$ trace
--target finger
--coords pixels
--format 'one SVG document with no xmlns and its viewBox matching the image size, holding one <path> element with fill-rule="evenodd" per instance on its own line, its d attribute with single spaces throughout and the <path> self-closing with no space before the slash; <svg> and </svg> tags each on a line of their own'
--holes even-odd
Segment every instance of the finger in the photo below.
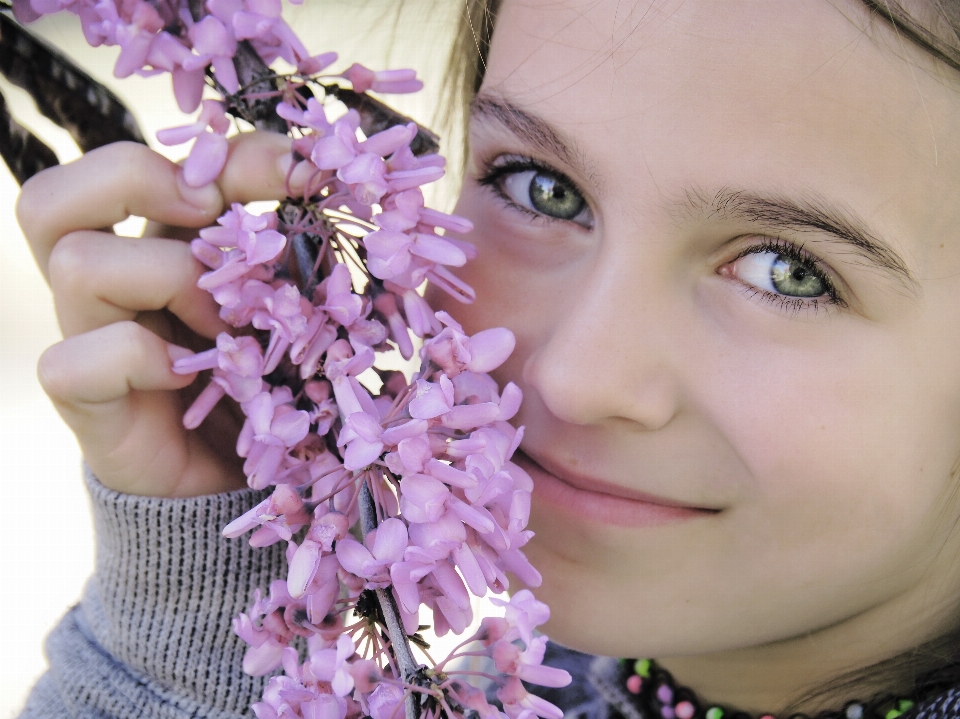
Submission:
<svg viewBox="0 0 960 719">
<path fill-rule="evenodd" d="M 75 162 L 54 167 L 31 178 L 24 186 L 16 208 L 18 219 L 42 272 L 47 276 L 49 255 L 58 240 L 73 231 L 109 227 L 132 215 L 168 225 L 200 227 L 212 224 L 226 203 L 281 199 L 286 196 L 286 170 L 289 166 L 290 139 L 276 133 L 245 133 L 233 139 L 220 186 L 213 184 L 198 188 L 186 186 L 178 165 L 138 143 L 117 143 L 92 151 Z"/>
<path fill-rule="evenodd" d="M 77 416 L 84 416 L 101 411 L 102 406 L 125 396 L 133 390 L 173 390 L 183 388 L 192 382 L 194 375 L 177 375 L 172 370 L 172 362 L 179 357 L 189 356 L 190 351 L 167 343 L 135 322 L 118 322 L 87 333 L 69 338 L 48 348 L 41 357 L 38 366 L 38 377 L 44 390 L 58 407 L 64 407 Z"/>
<path fill-rule="evenodd" d="M 123 238 L 107 233 L 79 230 L 68 235 L 54 246 L 49 261 L 49 273 L 58 318 L 64 337 L 71 337 L 117 322 L 134 319 L 139 312 L 167 308 L 194 332 L 210 339 L 229 328 L 219 317 L 217 304 L 209 293 L 197 287 L 197 281 L 205 268 L 192 256 L 189 245 L 178 241 L 156 238 Z"/>
<path fill-rule="evenodd" d="M 200 441 L 195 433 L 186 433 L 181 423 L 183 408 L 177 392 L 163 391 L 181 389 L 195 378 L 172 373 L 172 361 L 190 352 L 169 344 L 134 322 L 121 322 L 64 340 L 45 351 L 38 364 L 38 377 L 59 412 L 77 436 L 88 464 L 104 485 L 128 493 L 161 496 L 192 496 L 241 486 L 242 477 Z"/>
<path fill-rule="evenodd" d="M 296 195 L 298 190 L 302 190 L 303 183 L 309 176 L 297 171 L 290 178 L 290 188 L 287 187 L 288 171 L 292 163 L 290 138 L 277 133 L 265 132 L 242 133 L 231 138 L 227 161 L 217 181 L 226 204 L 237 202 L 242 203 L 271 200 L 282 200 L 290 194 Z"/>
<path fill-rule="evenodd" d="M 289 195 L 295 196 L 302 192 L 306 183 L 314 178 L 316 168 L 308 162 L 301 162 L 294 166 L 289 140 L 283 136 L 273 133 L 247 133 L 231 138 L 227 162 L 217 182 L 227 203 L 238 202 L 242 204 L 247 202 L 283 199 Z M 188 241 L 197 236 L 194 229 L 154 222 L 148 222 L 144 234 L 174 238 Z M 273 164 L 276 168 L 276 174 L 267 171 Z"/>
<path fill-rule="evenodd" d="M 179 178 L 178 166 L 160 155 L 137 143 L 116 143 L 92 151 L 73 163 L 57 166 L 34 176 L 24 186 L 16 207 L 17 217 L 41 270 L 47 276 L 49 254 L 59 239 L 75 230 L 109 227 L 131 215 L 146 217 L 177 225 L 202 226 L 213 222 L 223 204 L 218 187 L 188 188 Z"/>
</svg>

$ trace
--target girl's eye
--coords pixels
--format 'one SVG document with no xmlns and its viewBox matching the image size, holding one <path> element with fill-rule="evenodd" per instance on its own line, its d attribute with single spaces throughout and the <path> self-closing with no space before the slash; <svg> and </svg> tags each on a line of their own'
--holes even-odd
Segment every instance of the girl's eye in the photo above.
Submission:
<svg viewBox="0 0 960 719">
<path fill-rule="evenodd" d="M 515 202 L 548 216 L 565 220 L 572 220 L 581 214 L 586 205 L 585 200 L 571 183 L 564 178 L 541 170 L 528 170 L 507 175 L 503 179 L 502 188 Z"/>
<path fill-rule="evenodd" d="M 513 205 L 535 214 L 558 220 L 571 221 L 588 228 L 592 226 L 593 220 L 588 204 L 573 182 L 560 173 L 534 164 L 529 160 L 519 158 L 501 165 L 491 167 L 479 180 L 480 184 L 491 187 Z"/>
<path fill-rule="evenodd" d="M 762 290 L 797 298 L 814 298 L 829 294 L 830 288 L 824 276 L 811 261 L 770 251 L 749 253 L 734 262 L 732 268 L 737 278 Z"/>
</svg>

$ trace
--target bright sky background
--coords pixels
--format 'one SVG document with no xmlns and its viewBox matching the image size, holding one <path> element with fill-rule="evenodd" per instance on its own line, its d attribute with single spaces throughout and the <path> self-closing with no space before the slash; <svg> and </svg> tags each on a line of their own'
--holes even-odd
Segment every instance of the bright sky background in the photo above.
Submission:
<svg viewBox="0 0 960 719">
<path fill-rule="evenodd" d="M 88 504 L 80 476 L 80 455 L 73 436 L 60 420 L 35 380 L 35 364 L 43 350 L 60 339 L 50 296 L 16 224 L 13 209 L 19 188 L 0 162 L 0 456 L 0 476 L 8 499 L 0 529 L 0 576 L 4 577 L 0 600 L 0 633 L 4 648 L 0 658 L 0 719 L 11 717 L 18 712 L 31 685 L 44 670 L 42 638 L 77 599 L 93 565 L 93 543 Z M 393 46 L 386 40 L 394 24 L 391 9 L 398 0 L 306 0 L 306 5 L 287 16 L 311 51 L 339 51 L 343 68 L 355 60 L 374 68 L 415 66 L 433 93 L 388 100 L 393 106 L 427 124 L 432 122 L 451 19 L 460 4 L 451 0 L 408 0 Z M 148 139 L 160 128 L 185 123 L 172 98 L 168 77 L 115 79 L 110 75 L 116 51 L 107 48 L 91 49 L 84 43 L 76 18 L 67 15 L 40 20 L 32 28 L 75 58 L 87 71 L 109 84 L 135 113 Z M 55 149 L 62 163 L 78 158 L 79 152 L 66 133 L 37 114 L 26 94 L 0 79 L 0 87 L 14 115 Z M 175 147 L 165 152 L 177 158 L 183 151 Z"/>
</svg>

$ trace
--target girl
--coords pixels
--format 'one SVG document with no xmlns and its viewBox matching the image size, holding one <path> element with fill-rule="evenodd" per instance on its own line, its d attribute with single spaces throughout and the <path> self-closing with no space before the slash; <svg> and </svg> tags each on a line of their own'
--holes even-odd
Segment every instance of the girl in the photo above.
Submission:
<svg viewBox="0 0 960 719">
<path fill-rule="evenodd" d="M 607 657 L 658 657 L 658 665 L 595 661 L 564 708 L 594 697 L 592 711 L 689 719 L 682 705 L 781 715 L 794 711 L 952 715 L 960 614 L 960 500 L 956 464 L 960 451 L 960 84 L 959 6 L 951 2 L 707 0 L 487 0 L 468 7 L 456 61 L 470 110 L 469 153 L 458 213 L 473 220 L 479 257 L 461 274 L 478 292 L 475 306 L 445 307 L 470 331 L 503 324 L 517 335 L 517 350 L 497 376 L 524 388 L 522 464 L 535 480 L 530 558 L 545 576 L 539 595 L 554 611 L 547 632 L 564 646 Z M 98 573 L 85 600 L 50 637 L 52 668 L 31 697 L 24 715 L 234 715 L 257 697 L 257 682 L 236 674 L 239 663 L 227 620 L 278 558 L 207 536 L 259 497 L 244 490 L 232 452 L 235 418 L 224 410 L 193 434 L 181 430 L 182 392 L 191 380 L 171 373 L 170 362 L 222 330 L 212 302 L 194 286 L 200 270 L 173 230 L 155 225 L 144 239 L 129 242 L 95 230 L 134 214 L 174 227 L 209 225 L 227 203 L 280 198 L 289 161 L 285 138 L 250 134 L 237 140 L 218 183 L 195 190 L 180 182 L 176 166 L 141 147 L 113 146 L 41 175 L 26 185 L 17 214 L 54 292 L 66 339 L 42 356 L 40 379 L 84 447 L 100 535 Z M 695 694 L 661 691 L 667 672 Z M 167 560 L 186 562 L 174 577 Z"/>
</svg>

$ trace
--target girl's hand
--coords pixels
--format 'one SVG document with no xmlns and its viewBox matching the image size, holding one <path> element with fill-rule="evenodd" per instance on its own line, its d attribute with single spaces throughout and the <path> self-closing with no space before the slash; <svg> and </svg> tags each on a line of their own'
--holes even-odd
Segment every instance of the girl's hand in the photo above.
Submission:
<svg viewBox="0 0 960 719">
<path fill-rule="evenodd" d="M 237 489 L 246 484 L 234 446 L 243 419 L 238 407 L 225 398 L 197 431 L 184 430 L 181 415 L 202 387 L 191 386 L 197 375 L 174 375 L 171 361 L 209 347 L 218 333 L 232 329 L 219 319 L 217 304 L 195 284 L 205 268 L 191 255 L 188 241 L 197 235 L 194 229 L 213 224 L 228 203 L 283 199 L 286 195 L 284 182 L 289 161 L 290 139 L 274 133 L 246 133 L 234 139 L 226 166 L 217 183 L 197 189 L 184 185 L 179 166 L 141 145 L 122 142 L 93 151 L 75 162 L 43 171 L 25 184 L 17 206 L 17 217 L 38 263 L 52 289 L 58 319 L 65 339 L 47 350 L 39 359 L 38 379 L 65 421 L 77 436 L 87 464 L 105 486 L 121 492 L 151 496 L 186 497 Z M 151 220 L 142 238 L 118 237 L 107 229 L 131 215 Z"/>
</svg>

